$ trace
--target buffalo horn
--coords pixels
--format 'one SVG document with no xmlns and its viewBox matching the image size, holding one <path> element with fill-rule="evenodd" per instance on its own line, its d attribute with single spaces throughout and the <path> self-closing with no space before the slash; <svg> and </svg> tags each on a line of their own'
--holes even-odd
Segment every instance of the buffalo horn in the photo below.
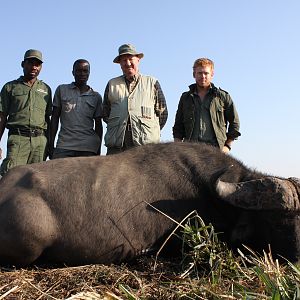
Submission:
<svg viewBox="0 0 300 300">
<path fill-rule="evenodd" d="M 216 180 L 215 185 L 216 192 L 221 199 L 234 206 L 246 209 L 259 210 L 288 210 L 292 211 L 300 209 L 299 198 L 299 190 L 300 186 L 299 181 L 294 180 L 289 180 L 270 176 L 259 179 L 236 183 L 231 183 L 222 181 L 219 179 Z"/>
</svg>

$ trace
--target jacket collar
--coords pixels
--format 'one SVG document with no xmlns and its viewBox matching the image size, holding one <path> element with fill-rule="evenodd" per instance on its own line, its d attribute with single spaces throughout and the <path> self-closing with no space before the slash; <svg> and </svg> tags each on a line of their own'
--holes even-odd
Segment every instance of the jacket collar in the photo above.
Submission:
<svg viewBox="0 0 300 300">
<path fill-rule="evenodd" d="M 197 87 L 196 83 L 189 85 L 190 93 L 191 94 L 197 93 Z M 216 95 L 218 90 L 218 88 L 212 83 L 211 82 L 211 86 L 209 92 L 209 93 L 213 93 L 213 95 Z"/>
</svg>

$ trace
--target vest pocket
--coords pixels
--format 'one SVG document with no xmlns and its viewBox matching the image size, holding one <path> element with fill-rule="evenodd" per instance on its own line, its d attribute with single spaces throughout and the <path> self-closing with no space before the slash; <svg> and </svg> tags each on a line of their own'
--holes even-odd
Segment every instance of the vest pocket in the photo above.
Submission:
<svg viewBox="0 0 300 300">
<path fill-rule="evenodd" d="M 118 115 L 117 117 L 109 118 L 107 122 L 107 131 L 104 138 L 106 148 L 107 147 L 121 147 L 122 145 L 122 140 L 121 135 L 122 129 L 121 131 L 119 125 L 120 121 L 120 117 Z"/>
<path fill-rule="evenodd" d="M 159 143 L 160 141 L 160 130 L 159 125 L 157 120 L 149 119 L 141 118 L 143 119 L 139 119 L 140 127 L 140 143 L 141 145 L 151 143 Z"/>
</svg>

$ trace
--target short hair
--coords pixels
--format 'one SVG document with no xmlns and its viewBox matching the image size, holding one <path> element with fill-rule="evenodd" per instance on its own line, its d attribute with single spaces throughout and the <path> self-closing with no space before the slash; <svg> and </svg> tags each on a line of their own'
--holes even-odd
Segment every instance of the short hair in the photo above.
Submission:
<svg viewBox="0 0 300 300">
<path fill-rule="evenodd" d="M 193 65 L 193 70 L 194 70 L 198 67 L 204 67 L 208 66 L 211 67 L 212 70 L 214 70 L 214 62 L 211 60 L 207 58 L 198 58 L 200 59 L 196 59 Z"/>
<path fill-rule="evenodd" d="M 80 63 L 87 63 L 89 66 L 90 69 L 90 63 L 85 59 L 79 59 L 75 61 L 73 65 L 73 70 L 75 70 L 76 65 Z"/>
</svg>

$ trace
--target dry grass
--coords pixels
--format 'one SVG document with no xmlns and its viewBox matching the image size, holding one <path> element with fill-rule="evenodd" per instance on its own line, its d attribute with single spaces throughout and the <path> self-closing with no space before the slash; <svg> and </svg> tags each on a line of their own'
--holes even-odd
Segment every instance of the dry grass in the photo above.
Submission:
<svg viewBox="0 0 300 300">
<path fill-rule="evenodd" d="M 132 300 L 143 299 L 279 299 L 294 299 L 289 296 L 295 293 L 290 290 L 286 297 L 281 297 L 278 293 L 277 288 L 286 289 L 286 280 L 293 282 L 293 289 L 295 284 L 299 284 L 299 276 L 294 276 L 300 271 L 292 272 L 289 265 L 280 266 L 277 261 L 273 261 L 270 254 L 262 258 L 254 254 L 246 260 L 252 259 L 251 264 L 255 261 L 256 265 L 248 266 L 242 266 L 242 262 L 237 259 L 237 265 L 236 276 L 229 275 L 223 268 L 222 278 L 216 279 L 207 271 L 199 273 L 199 267 L 196 271 L 193 264 L 185 265 L 186 269 L 183 269 L 182 261 L 176 261 L 172 262 L 160 259 L 156 261 L 151 257 L 144 257 L 138 260 L 134 264 L 117 266 L 94 265 L 46 269 L 39 267 L 14 270 L 1 269 L 0 276 L 0 299 L 49 299 L 90 300 L 95 299 L 115 300 L 128 299 Z M 190 270 L 187 269 L 192 266 Z"/>
<path fill-rule="evenodd" d="M 260 255 L 247 248 L 235 255 L 223 242 L 219 241 L 218 236 L 211 225 L 206 226 L 197 214 L 187 220 L 183 227 L 180 223 L 183 233 L 183 247 L 188 245 L 189 251 L 183 251 L 183 255 L 180 259 L 166 260 L 156 257 L 143 257 L 130 264 L 117 266 L 93 265 L 76 267 L 44 268 L 40 266 L 23 269 L 0 269 L 0 299 L 57 299 L 82 300 L 101 299 L 109 300 L 168 299 L 272 299 L 276 300 L 289 299 L 300 299 L 300 268 L 288 262 L 281 264 L 271 256 L 271 252 Z"/>
<path fill-rule="evenodd" d="M 190 283 L 190 280 L 183 280 L 176 273 L 176 269 L 178 272 L 178 264 L 169 262 L 156 262 L 156 272 L 153 271 L 154 262 L 154 258 L 146 257 L 136 261 L 136 264 L 118 266 L 92 265 L 76 267 L 70 267 L 50 269 L 45 269 L 36 267 L 32 268 L 13 270 L 1 269 L 0 278 L 0 299 L 97 299 L 178 299 L 174 292 L 174 288 L 178 288 L 177 283 L 179 280 L 183 285 L 182 290 L 186 289 L 184 286 L 184 282 Z M 178 289 L 181 294 L 183 292 Z"/>
</svg>

